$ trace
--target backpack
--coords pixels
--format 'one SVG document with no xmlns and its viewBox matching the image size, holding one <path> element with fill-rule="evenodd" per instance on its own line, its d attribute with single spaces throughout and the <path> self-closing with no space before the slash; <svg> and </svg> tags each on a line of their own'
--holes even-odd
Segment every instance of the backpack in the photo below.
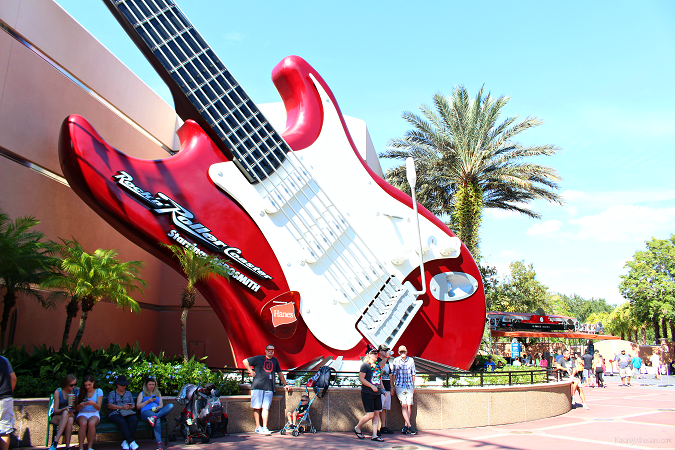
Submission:
<svg viewBox="0 0 675 450">
<path fill-rule="evenodd" d="M 328 389 L 330 385 L 335 383 L 337 377 L 337 373 L 335 369 L 331 367 L 327 366 L 322 366 L 319 370 L 310 381 L 313 381 L 313 388 L 315 393 L 319 398 L 323 398 Z M 324 390 L 320 394 L 319 392 L 320 388 Z M 308 387 L 310 384 L 308 382 Z"/>
</svg>

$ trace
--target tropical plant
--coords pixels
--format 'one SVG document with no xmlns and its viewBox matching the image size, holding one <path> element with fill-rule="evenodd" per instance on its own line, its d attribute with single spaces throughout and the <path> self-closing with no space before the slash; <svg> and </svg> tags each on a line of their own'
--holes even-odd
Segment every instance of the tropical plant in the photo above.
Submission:
<svg viewBox="0 0 675 450">
<path fill-rule="evenodd" d="M 667 338 L 667 324 L 671 323 L 671 329 L 675 319 L 675 233 L 668 239 L 659 239 L 653 238 L 645 243 L 647 249 L 636 252 L 631 260 L 626 263 L 625 267 L 629 269 L 627 274 L 621 276 L 620 291 L 624 298 L 629 299 L 635 319 L 639 322 L 650 322 L 653 327 L 655 338 L 657 342 L 662 335 Z"/>
<path fill-rule="evenodd" d="M 4 286 L 2 319 L 0 321 L 0 349 L 5 347 L 5 336 L 10 313 L 15 304 L 20 293 L 35 298 L 44 308 L 51 308 L 55 306 L 54 302 L 44 298 L 38 289 L 41 284 L 52 272 L 58 263 L 58 259 L 54 258 L 55 246 L 53 242 L 46 240 L 44 233 L 31 229 L 40 223 L 30 215 L 12 220 L 4 211 L 0 210 L 0 280 Z"/>
<path fill-rule="evenodd" d="M 187 337 L 187 318 L 189 310 L 193 307 L 196 300 L 196 293 L 195 284 L 200 281 L 206 280 L 212 276 L 217 275 L 230 279 L 226 268 L 223 265 L 223 261 L 215 255 L 210 255 L 206 256 L 197 253 L 190 249 L 180 246 L 161 243 L 161 245 L 169 249 L 172 253 L 174 257 L 178 259 L 180 266 L 187 280 L 187 285 L 183 290 L 181 297 L 181 306 L 182 310 L 181 319 L 181 325 L 183 356 L 184 362 L 188 362 Z"/>
<path fill-rule="evenodd" d="M 593 298 L 587 299 L 577 294 L 568 295 L 564 294 L 557 294 L 552 297 L 551 305 L 553 313 L 573 317 L 583 323 L 597 323 L 597 320 L 593 322 L 588 319 L 593 313 L 604 313 L 608 314 L 612 312 L 615 307 L 607 304 L 605 299 L 597 299 Z"/>
<path fill-rule="evenodd" d="M 62 240 L 63 244 L 58 247 L 63 258 L 61 265 L 63 276 L 60 280 L 61 286 L 70 291 L 72 297 L 80 300 L 82 310 L 78 330 L 72 345 L 77 348 L 81 341 L 89 314 L 98 301 L 104 298 L 122 308 L 128 308 L 133 312 L 141 312 L 138 304 L 129 294 L 135 290 L 139 290 L 143 294 L 142 286 L 146 285 L 145 281 L 138 277 L 139 272 L 143 265 L 140 261 L 121 262 L 117 257 L 117 251 L 98 249 L 92 254 L 87 253 L 76 240 Z M 57 278 L 55 284 L 60 283 Z"/>
<path fill-rule="evenodd" d="M 553 145 L 524 146 L 513 140 L 520 133 L 543 123 L 533 116 L 517 123 L 518 117 L 509 117 L 497 125 L 498 119 L 509 98 L 504 96 L 494 99 L 490 94 L 484 95 L 482 87 L 472 101 L 465 86 L 454 87 L 450 98 L 437 93 L 433 96 L 435 110 L 426 105 L 420 106 L 422 117 L 407 111 L 401 115 L 414 128 L 406 132 L 404 137 L 390 140 L 386 151 L 380 157 L 403 161 L 410 156 L 415 159 L 418 175 L 417 200 L 432 213 L 450 218 L 449 225 L 478 259 L 479 230 L 483 208 L 493 208 L 518 212 L 533 218 L 540 218 L 539 214 L 528 208 L 527 204 L 536 199 L 562 204 L 562 198 L 554 192 L 560 179 L 555 170 L 546 166 L 522 161 L 526 158 L 544 155 L 554 155 L 559 149 Z M 404 164 L 386 171 L 387 182 L 410 194 L 406 178 L 406 170 Z"/>
<path fill-rule="evenodd" d="M 43 287 L 50 289 L 59 289 L 50 293 L 50 298 L 60 300 L 66 298 L 70 299 L 66 304 L 66 318 L 61 347 L 62 349 L 68 346 L 68 340 L 73 319 L 77 316 L 80 308 L 80 300 L 77 294 L 77 282 L 75 278 L 58 271 L 46 279 L 43 283 Z"/>
<path fill-rule="evenodd" d="M 44 345 L 37 347 L 29 354 L 24 347 L 9 347 L 0 353 L 11 361 L 18 380 L 14 396 L 20 398 L 45 397 L 54 392 L 65 375 L 71 373 L 80 378 L 86 374 L 92 374 L 96 377 L 98 386 L 106 391 L 111 389 L 114 381 L 118 375 L 125 375 L 130 381 L 129 389 L 134 392 L 140 391 L 144 379 L 149 375 L 154 375 L 158 380 L 159 386 L 164 395 L 175 395 L 184 384 L 214 383 L 223 395 L 231 395 L 238 394 L 239 374 L 214 372 L 208 369 L 203 360 L 197 361 L 193 359 L 184 364 L 181 357 L 168 357 L 162 352 L 157 355 L 143 352 L 137 344 L 133 347 L 127 344 L 124 348 L 118 344 L 111 344 L 108 348 L 94 349 L 85 345 L 78 347 L 68 346 L 57 351 Z"/>
<path fill-rule="evenodd" d="M 614 309 L 609 315 L 607 323 L 605 327 L 611 334 L 620 336 L 622 340 L 628 337 L 629 339 L 634 326 L 633 312 L 631 310 L 631 306 L 629 302 L 625 302 Z"/>
<path fill-rule="evenodd" d="M 535 312 L 539 307 L 547 311 L 551 297 L 548 291 L 548 287 L 536 279 L 536 272 L 532 264 L 525 265 L 524 261 L 516 261 L 509 264 L 510 274 L 500 283 L 496 287 L 490 297 L 487 298 L 486 308 L 490 311 L 515 312 Z"/>
</svg>

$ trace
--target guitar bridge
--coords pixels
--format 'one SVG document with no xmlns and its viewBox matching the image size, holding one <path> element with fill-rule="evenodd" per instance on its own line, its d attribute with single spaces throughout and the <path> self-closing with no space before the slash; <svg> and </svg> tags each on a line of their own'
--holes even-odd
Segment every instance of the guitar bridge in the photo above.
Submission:
<svg viewBox="0 0 675 450">
<path fill-rule="evenodd" d="M 391 348 L 396 344 L 416 314 L 423 304 L 422 300 L 416 300 L 416 296 L 412 294 L 415 290 L 411 283 L 407 282 L 402 286 L 393 276 L 387 283 L 396 290 L 394 295 L 387 295 L 387 291 L 383 288 L 362 314 L 356 325 L 361 334 L 374 346 L 384 345 Z"/>
</svg>

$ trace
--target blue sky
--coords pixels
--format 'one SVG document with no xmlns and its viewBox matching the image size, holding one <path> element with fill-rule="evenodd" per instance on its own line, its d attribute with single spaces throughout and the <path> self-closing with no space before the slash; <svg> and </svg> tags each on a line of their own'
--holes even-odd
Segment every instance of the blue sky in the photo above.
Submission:
<svg viewBox="0 0 675 450">
<path fill-rule="evenodd" d="M 540 221 L 498 211 L 485 211 L 481 247 L 485 260 L 505 274 L 511 261 L 520 260 L 533 264 L 540 279 L 551 291 L 607 299 L 611 304 L 623 301 L 617 289 L 625 262 L 652 237 L 665 238 L 675 231 L 675 1 L 524 2 L 386 1 L 356 2 L 230 2 L 210 0 L 178 0 L 178 4 L 257 104 L 280 101 L 270 78 L 271 68 L 284 57 L 295 53 L 313 65 L 328 83 L 345 114 L 365 120 L 378 153 L 385 149 L 388 139 L 402 136 L 408 128 L 400 116 L 404 110 L 416 111 L 420 104 L 429 104 L 435 91 L 449 95 L 454 86 L 464 84 L 473 96 L 483 83 L 492 94 L 512 97 L 503 116 L 537 116 L 545 124 L 520 136 L 521 144 L 555 144 L 561 148 L 559 155 L 533 160 L 556 168 L 562 177 L 560 193 L 567 199 L 564 207 L 536 202 L 533 208 L 543 216 Z M 56 1 L 150 86 L 171 102 L 168 90 L 100 1 L 78 0 Z M 392 163 L 381 161 L 385 170 Z"/>
</svg>

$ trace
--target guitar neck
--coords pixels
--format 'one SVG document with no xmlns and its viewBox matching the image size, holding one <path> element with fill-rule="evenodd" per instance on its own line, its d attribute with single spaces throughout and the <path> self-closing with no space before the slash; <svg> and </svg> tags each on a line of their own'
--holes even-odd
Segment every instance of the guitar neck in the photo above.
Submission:
<svg viewBox="0 0 675 450">
<path fill-rule="evenodd" d="M 172 93 L 178 115 L 184 120 L 191 119 L 197 121 L 221 150 L 235 163 L 250 182 L 255 183 L 264 180 L 283 162 L 290 148 L 266 119 L 243 89 L 174 2 L 170 0 L 103 0 L 115 17 L 169 87 Z"/>
</svg>

